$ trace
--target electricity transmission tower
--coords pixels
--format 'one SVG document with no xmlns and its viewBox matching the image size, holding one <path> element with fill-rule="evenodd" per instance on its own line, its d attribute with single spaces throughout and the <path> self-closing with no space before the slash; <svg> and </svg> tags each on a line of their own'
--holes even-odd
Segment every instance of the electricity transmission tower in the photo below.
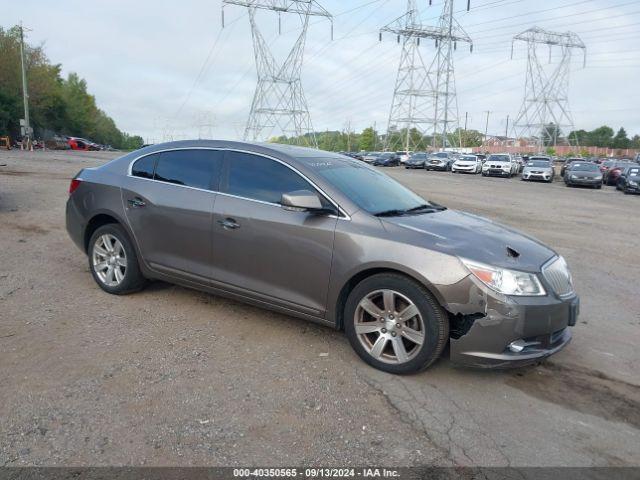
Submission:
<svg viewBox="0 0 640 480">
<path fill-rule="evenodd" d="M 574 129 L 574 125 L 568 102 L 569 76 L 573 49 L 581 49 L 583 53 L 583 67 L 586 63 L 586 46 L 576 34 L 571 32 L 562 33 L 547 31 L 537 27 L 533 27 L 515 36 L 512 41 L 511 59 L 512 58 L 515 41 L 521 41 L 527 44 L 528 57 L 524 99 L 513 126 L 516 138 L 535 139 L 537 145 L 540 149 L 546 144 L 556 145 L 563 129 L 570 131 Z M 538 54 L 541 45 L 548 45 L 548 63 L 552 66 L 546 68 Z M 556 64 L 552 64 L 552 47 L 560 47 L 560 61 Z"/>
<path fill-rule="evenodd" d="M 436 27 L 422 25 L 416 0 L 408 0 L 406 13 L 381 29 L 379 36 L 381 41 L 383 32 L 396 34 L 398 43 L 402 40 L 402 51 L 389 118 L 385 146 L 385 150 L 414 150 L 425 149 L 425 135 L 432 134 L 432 147 L 446 147 L 448 143 L 447 137 L 458 125 L 458 110 L 455 85 L 453 55 L 459 42 L 469 43 L 471 52 L 473 48 L 472 41 L 454 17 L 453 12 L 454 0 L 445 0 L 443 9 Z M 420 48 L 421 39 L 431 39 L 435 41 L 436 52 L 428 66 Z M 468 1 L 467 10 L 471 7 Z"/>
<path fill-rule="evenodd" d="M 301 81 L 301 73 L 304 50 L 309 23 L 309 18 L 313 16 L 326 17 L 332 22 L 332 15 L 314 0 L 223 0 L 223 27 L 224 25 L 224 5 L 238 5 L 248 9 L 253 41 L 258 80 L 244 136 L 245 140 L 255 141 L 268 139 L 277 130 L 288 137 L 296 137 L 300 144 L 317 146 L 309 112 Z M 299 16 L 301 23 L 301 31 L 284 62 L 280 64 L 276 61 L 267 43 L 259 30 L 256 18 L 257 9 L 278 12 L 280 32 L 280 13 L 293 13 Z"/>
</svg>

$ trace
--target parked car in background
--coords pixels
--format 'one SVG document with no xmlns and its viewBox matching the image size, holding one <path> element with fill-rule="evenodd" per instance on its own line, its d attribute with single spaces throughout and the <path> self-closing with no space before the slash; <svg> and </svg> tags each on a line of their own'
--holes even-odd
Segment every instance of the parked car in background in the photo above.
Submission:
<svg viewBox="0 0 640 480">
<path fill-rule="evenodd" d="M 640 165 L 635 165 L 627 166 L 622 172 L 618 180 L 616 185 L 616 189 L 620 190 L 627 194 L 630 193 L 640 193 Z"/>
<path fill-rule="evenodd" d="M 511 155 L 507 153 L 503 154 L 491 154 L 485 162 L 482 168 L 482 176 L 501 176 L 510 178 L 518 173 L 519 167 L 518 163 L 516 163 Z"/>
<path fill-rule="evenodd" d="M 69 146 L 72 150 L 89 151 L 97 151 L 101 149 L 100 145 L 83 138 L 75 137 L 68 137 L 67 142 Z"/>
<path fill-rule="evenodd" d="M 401 163 L 404 163 L 409 159 L 413 152 L 403 151 L 402 151 L 395 152 L 398 157 L 399 157 Z"/>
<path fill-rule="evenodd" d="M 605 172 L 603 174 L 603 184 L 610 186 L 617 185 L 618 180 L 624 169 L 630 166 L 638 165 L 635 163 L 618 161 Z"/>
<path fill-rule="evenodd" d="M 382 153 L 380 152 L 368 152 L 363 155 L 363 161 L 367 163 L 371 163 Z"/>
<path fill-rule="evenodd" d="M 452 165 L 451 169 L 452 173 L 468 173 L 477 174 L 482 172 L 482 162 L 477 156 L 473 155 L 463 155 L 455 160 Z"/>
<path fill-rule="evenodd" d="M 424 199 L 381 172 L 361 162 L 329 152 L 284 145 L 218 141 L 182 141 L 148 147 L 99 166 L 82 170 L 71 180 L 66 208 L 66 228 L 71 238 L 86 257 L 89 271 L 99 288 L 109 294 L 122 295 L 142 290 L 150 279 L 163 280 L 261 306 L 342 330 L 361 359 L 378 369 L 397 374 L 421 371 L 438 359 L 447 346 L 452 362 L 477 367 L 500 367 L 532 364 L 558 352 L 570 342 L 580 306 L 566 261 L 551 248 L 537 240 L 479 216 L 451 210 Z M 279 354 L 288 355 L 286 347 Z"/>
<path fill-rule="evenodd" d="M 549 183 L 553 182 L 555 174 L 555 169 L 550 157 L 538 156 L 531 156 L 528 160 L 523 169 L 521 179 L 524 181 L 530 181 L 535 180 L 549 182 Z"/>
<path fill-rule="evenodd" d="M 425 163 L 428 157 L 427 152 L 414 152 L 404 164 L 405 168 L 410 169 L 421 168 L 425 168 Z"/>
<path fill-rule="evenodd" d="M 603 174 L 603 175 L 611 168 L 615 166 L 618 160 L 616 159 L 608 159 L 599 163 L 599 166 L 600 170 Z"/>
<path fill-rule="evenodd" d="M 400 157 L 394 152 L 384 152 L 379 154 L 376 158 L 372 163 L 372 165 L 377 166 L 382 166 L 387 167 L 400 165 Z"/>
<path fill-rule="evenodd" d="M 475 154 L 478 159 L 483 163 L 486 161 L 487 157 L 487 155 L 483 154 Z"/>
<path fill-rule="evenodd" d="M 363 160 L 363 156 L 361 153 L 357 152 L 339 152 L 347 156 L 361 161 Z"/>
<path fill-rule="evenodd" d="M 561 168 L 560 175 L 564 177 L 566 170 L 572 163 L 579 162 L 585 162 L 589 163 L 588 161 L 582 158 L 569 158 L 564 161 L 564 162 Z"/>
<path fill-rule="evenodd" d="M 450 152 L 437 152 L 431 154 L 425 163 L 425 169 L 430 170 L 446 171 L 450 171 L 452 164 L 454 160 L 454 155 Z"/>
<path fill-rule="evenodd" d="M 518 173 L 522 172 L 523 168 L 524 170 L 525 161 L 523 157 L 519 155 L 515 155 L 514 157 L 513 155 L 513 159 L 518 165 Z"/>
<path fill-rule="evenodd" d="M 565 184 L 570 187 L 575 186 L 588 186 L 599 189 L 602 188 L 602 174 L 597 164 L 582 161 L 580 162 L 574 162 L 567 167 L 564 177 Z"/>
</svg>

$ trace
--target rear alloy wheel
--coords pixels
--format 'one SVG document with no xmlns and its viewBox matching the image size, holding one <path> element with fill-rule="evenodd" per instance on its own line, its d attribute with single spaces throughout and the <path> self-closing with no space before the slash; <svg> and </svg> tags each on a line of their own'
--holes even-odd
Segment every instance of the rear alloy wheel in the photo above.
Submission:
<svg viewBox="0 0 640 480">
<path fill-rule="evenodd" d="M 136 253 L 125 231 L 119 224 L 108 224 L 97 229 L 93 234 L 89 242 L 89 249 L 88 253 L 90 270 L 97 284 L 108 293 L 120 295 L 140 290 L 147 284 L 140 270 Z"/>
<path fill-rule="evenodd" d="M 439 357 L 447 341 L 449 328 L 448 319 L 445 313 L 427 289 L 416 282 L 399 274 L 378 274 L 364 280 L 356 286 L 349 296 L 345 308 L 345 330 L 352 346 L 363 360 L 376 368 L 392 373 L 412 373 L 428 367 Z"/>
</svg>

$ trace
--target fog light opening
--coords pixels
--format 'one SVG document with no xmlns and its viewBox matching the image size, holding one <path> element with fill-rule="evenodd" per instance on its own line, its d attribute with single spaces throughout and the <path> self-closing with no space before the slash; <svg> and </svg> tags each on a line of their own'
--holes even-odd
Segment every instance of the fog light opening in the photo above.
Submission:
<svg viewBox="0 0 640 480">
<path fill-rule="evenodd" d="M 528 342 L 523 339 L 519 339 L 510 343 L 507 348 L 514 353 L 521 353 L 528 347 L 536 346 L 542 344 L 538 341 Z"/>
</svg>

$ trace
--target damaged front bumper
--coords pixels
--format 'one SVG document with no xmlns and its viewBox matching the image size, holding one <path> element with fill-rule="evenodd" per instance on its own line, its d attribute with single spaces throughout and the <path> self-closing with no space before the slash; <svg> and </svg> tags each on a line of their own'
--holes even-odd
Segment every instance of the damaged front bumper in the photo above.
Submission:
<svg viewBox="0 0 640 480">
<path fill-rule="evenodd" d="M 454 295 L 453 301 L 445 305 L 451 317 L 450 357 L 453 363 L 469 366 L 491 368 L 519 366 L 533 363 L 556 353 L 569 343 L 571 339 L 570 327 L 575 325 L 579 309 L 579 299 L 575 294 L 568 298 L 560 298 L 551 293 L 541 297 L 508 296 L 497 293 L 477 283 L 471 277 L 467 277 L 452 288 L 445 298 L 450 298 Z"/>
</svg>

